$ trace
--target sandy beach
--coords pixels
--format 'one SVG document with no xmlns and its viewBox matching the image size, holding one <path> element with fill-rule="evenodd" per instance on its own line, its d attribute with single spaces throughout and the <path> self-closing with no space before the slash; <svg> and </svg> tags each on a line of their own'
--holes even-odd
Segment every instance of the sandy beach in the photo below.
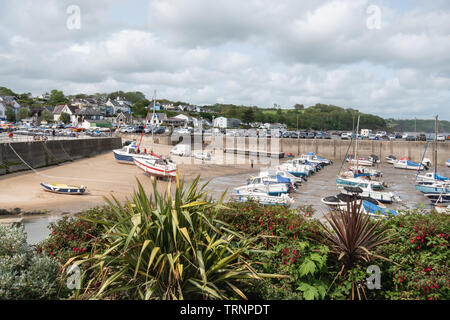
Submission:
<svg viewBox="0 0 450 320">
<path fill-rule="evenodd" d="M 141 182 L 147 192 L 152 192 L 152 179 L 143 173 L 140 169 L 133 165 L 121 164 L 115 160 L 113 154 L 109 152 L 104 154 L 71 162 L 67 162 L 60 165 L 38 169 L 37 172 L 29 171 L 0 176 L 0 209 L 12 210 L 19 207 L 22 212 L 44 211 L 50 214 L 63 214 L 74 213 L 105 204 L 105 197 L 115 196 L 119 201 L 124 201 L 132 195 L 137 186 L 137 178 Z M 256 163 L 253 169 L 247 164 L 225 165 L 213 160 L 209 161 L 190 163 L 183 163 L 179 157 L 171 157 L 178 165 L 179 175 L 188 182 L 201 174 L 201 180 L 205 181 L 220 176 L 226 176 L 256 172 L 260 169 Z M 77 185 L 84 185 L 88 187 L 88 194 L 80 195 L 64 195 L 45 192 L 40 185 L 41 182 L 70 184 Z M 172 146 L 164 145 L 155 145 L 154 150 L 157 154 L 168 155 Z M 169 181 L 158 181 L 158 188 L 159 192 L 166 192 Z"/>
</svg>

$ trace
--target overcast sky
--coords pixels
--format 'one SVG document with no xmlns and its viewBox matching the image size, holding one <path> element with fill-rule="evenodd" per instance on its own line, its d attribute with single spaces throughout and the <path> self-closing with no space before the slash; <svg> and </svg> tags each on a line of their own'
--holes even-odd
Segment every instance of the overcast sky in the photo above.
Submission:
<svg viewBox="0 0 450 320">
<path fill-rule="evenodd" d="M 157 98 L 186 101 L 196 104 L 228 103 L 272 107 L 275 103 L 287 108 L 299 103 L 309 106 L 319 102 L 352 108 L 389 118 L 431 118 L 437 114 L 443 119 L 450 120 L 450 0 L 415 1 L 349 0 L 324 1 L 278 0 L 127 0 L 0 0 L 0 86 L 6 86 L 17 92 L 29 92 L 38 95 L 55 88 L 63 90 L 65 94 L 123 91 L 143 91 L 149 99 L 157 89 Z M 70 9 L 74 5 L 80 9 L 80 18 Z"/>
</svg>

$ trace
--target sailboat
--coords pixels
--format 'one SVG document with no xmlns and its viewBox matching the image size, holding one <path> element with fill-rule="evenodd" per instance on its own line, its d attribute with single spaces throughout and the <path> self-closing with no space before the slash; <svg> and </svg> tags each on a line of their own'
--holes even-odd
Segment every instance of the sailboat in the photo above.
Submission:
<svg viewBox="0 0 450 320">
<path fill-rule="evenodd" d="M 152 176 L 159 177 L 165 177 L 172 178 L 176 177 L 177 168 L 176 164 L 169 160 L 164 159 L 161 157 L 154 154 L 151 149 L 149 157 L 134 157 L 134 164 L 146 173 Z M 144 133 L 145 127 L 148 121 L 149 114 L 151 109 L 149 107 L 149 111 L 147 115 L 143 131 L 141 135 L 141 141 Z M 156 99 L 156 90 L 153 100 L 154 104 L 153 117 L 155 113 Z M 154 140 L 153 133 L 152 129 L 152 149 Z M 139 143 L 138 148 L 139 148 Z"/>
<path fill-rule="evenodd" d="M 435 139 L 433 156 L 434 166 L 434 172 L 430 173 L 420 176 L 419 173 L 416 175 L 415 184 L 416 189 L 421 192 L 425 194 L 432 200 L 437 201 L 437 197 L 432 195 L 443 194 L 445 195 L 450 194 L 450 179 L 446 177 L 441 176 L 437 174 L 437 140 L 436 138 L 438 134 L 438 116 L 436 116 L 435 123 Z"/>
<path fill-rule="evenodd" d="M 356 136 L 356 145 L 354 151 L 354 155 L 350 156 L 349 154 L 346 158 L 350 163 L 348 171 L 342 172 L 337 176 L 336 181 L 337 185 L 343 187 L 347 186 L 367 188 L 370 183 L 372 189 L 379 190 L 383 189 L 383 182 L 379 182 L 370 178 L 373 172 L 369 171 L 363 172 L 359 169 L 360 165 L 365 165 L 370 166 L 374 164 L 371 160 L 363 158 L 359 159 L 357 156 L 358 144 L 358 139 Z M 356 129 L 358 133 L 359 128 L 360 116 L 358 116 L 357 128 Z"/>
<path fill-rule="evenodd" d="M 138 145 L 135 141 L 129 145 L 122 148 L 113 150 L 113 154 L 116 160 L 121 163 L 128 164 L 134 164 L 134 159 L 138 157 L 141 161 L 146 160 L 160 159 L 161 157 L 153 153 L 152 149 L 149 154 L 145 153 L 141 153 L 140 147 L 148 120 L 149 115 L 151 110 L 151 106 L 149 108 L 143 130 L 142 131 L 140 140 Z M 156 92 L 152 103 L 156 104 Z M 152 144 L 153 142 L 153 129 L 152 131 Z"/>
</svg>

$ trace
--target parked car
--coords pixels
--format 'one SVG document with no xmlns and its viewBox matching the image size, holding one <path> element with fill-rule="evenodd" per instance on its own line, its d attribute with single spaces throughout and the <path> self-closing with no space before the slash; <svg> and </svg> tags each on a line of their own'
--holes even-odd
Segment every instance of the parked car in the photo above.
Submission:
<svg viewBox="0 0 450 320">
<path fill-rule="evenodd" d="M 318 131 L 315 137 L 317 139 L 323 139 L 323 134 L 320 130 L 319 133 Z"/>
<path fill-rule="evenodd" d="M 376 140 L 377 138 L 376 134 L 369 134 L 368 139 L 371 140 Z"/>
<path fill-rule="evenodd" d="M 331 134 L 328 132 L 324 132 L 323 134 L 323 138 L 326 139 L 331 139 Z"/>
<path fill-rule="evenodd" d="M 298 136 L 297 132 L 293 132 L 290 134 L 290 138 L 292 138 L 297 139 L 298 137 Z"/>
<path fill-rule="evenodd" d="M 420 134 L 416 137 L 416 141 L 427 141 L 426 135 L 424 134 Z"/>
<path fill-rule="evenodd" d="M 314 132 L 308 132 L 307 138 L 310 139 L 314 139 L 315 137 L 315 136 Z"/>
<path fill-rule="evenodd" d="M 446 139 L 445 135 L 438 135 L 437 137 L 437 141 L 445 141 Z"/>
<path fill-rule="evenodd" d="M 307 139 L 308 133 L 304 131 L 303 131 L 299 133 L 299 138 L 302 139 Z"/>
<path fill-rule="evenodd" d="M 343 132 L 341 135 L 341 139 L 344 140 L 349 140 L 351 137 L 351 132 L 350 135 L 346 132 Z"/>
<path fill-rule="evenodd" d="M 416 137 L 412 135 L 407 135 L 405 139 L 407 141 L 416 141 Z"/>
</svg>

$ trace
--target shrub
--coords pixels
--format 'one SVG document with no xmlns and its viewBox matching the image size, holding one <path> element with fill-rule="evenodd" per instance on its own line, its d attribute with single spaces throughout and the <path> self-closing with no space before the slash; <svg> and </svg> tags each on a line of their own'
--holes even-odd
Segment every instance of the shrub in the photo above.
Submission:
<svg viewBox="0 0 450 320">
<path fill-rule="evenodd" d="M 175 195 L 160 196 L 154 182 L 152 196 L 148 197 L 139 182 L 139 190 L 134 193 L 134 198 L 123 206 L 116 200 L 108 201 L 113 219 L 102 218 L 96 221 L 83 217 L 82 220 L 99 223 L 103 228 L 100 247 L 94 247 L 90 253 L 70 259 L 66 265 L 71 264 L 74 260 L 77 264 L 90 263 L 91 267 L 83 271 L 79 298 L 140 299 L 212 299 L 245 298 L 244 288 L 250 279 L 259 278 L 253 269 L 247 255 L 251 249 L 251 241 L 238 233 L 230 231 L 227 225 L 216 218 L 216 211 L 223 207 L 220 203 L 212 202 L 198 185 L 199 177 L 187 188 L 177 179 Z"/>
<path fill-rule="evenodd" d="M 73 257 L 90 251 L 93 243 L 97 236 L 101 235 L 103 228 L 97 223 L 80 219 L 80 218 L 85 217 L 89 219 L 98 219 L 107 216 L 111 212 L 106 208 L 96 208 L 89 210 L 78 216 L 74 217 L 64 217 L 49 225 L 50 233 L 49 237 L 36 246 L 38 252 L 56 259 L 63 266 L 67 260 Z"/>
<path fill-rule="evenodd" d="M 281 274 L 283 277 L 265 279 L 261 282 L 254 283 L 252 299 L 305 299 L 309 300 L 318 299 L 323 299 L 331 279 L 327 272 L 327 265 L 328 247 L 320 243 L 318 233 L 319 225 L 316 220 L 310 219 L 313 215 L 313 211 L 309 206 L 297 209 L 290 209 L 284 206 L 265 206 L 252 202 L 226 204 L 230 209 L 221 211 L 218 217 L 228 223 L 237 231 L 244 232 L 246 236 L 257 237 L 266 250 L 260 252 L 252 253 L 251 257 L 256 264 L 255 269 L 259 272 L 267 274 Z"/>
<path fill-rule="evenodd" d="M 6 299 L 10 300 L 35 299 L 53 299 L 57 297 L 58 283 L 58 276 L 59 268 L 57 262 L 51 258 L 37 254 L 26 242 L 26 236 L 23 227 L 7 227 L 0 225 L 0 300 Z"/>
<path fill-rule="evenodd" d="M 421 209 L 415 209 L 384 222 L 396 236 L 393 241 L 380 247 L 378 253 L 387 257 L 396 263 L 383 263 L 382 289 L 386 299 L 410 299 L 446 300 L 450 299 L 449 280 L 449 265 L 450 257 L 449 242 L 450 216 L 438 212 L 426 213 Z"/>
</svg>

